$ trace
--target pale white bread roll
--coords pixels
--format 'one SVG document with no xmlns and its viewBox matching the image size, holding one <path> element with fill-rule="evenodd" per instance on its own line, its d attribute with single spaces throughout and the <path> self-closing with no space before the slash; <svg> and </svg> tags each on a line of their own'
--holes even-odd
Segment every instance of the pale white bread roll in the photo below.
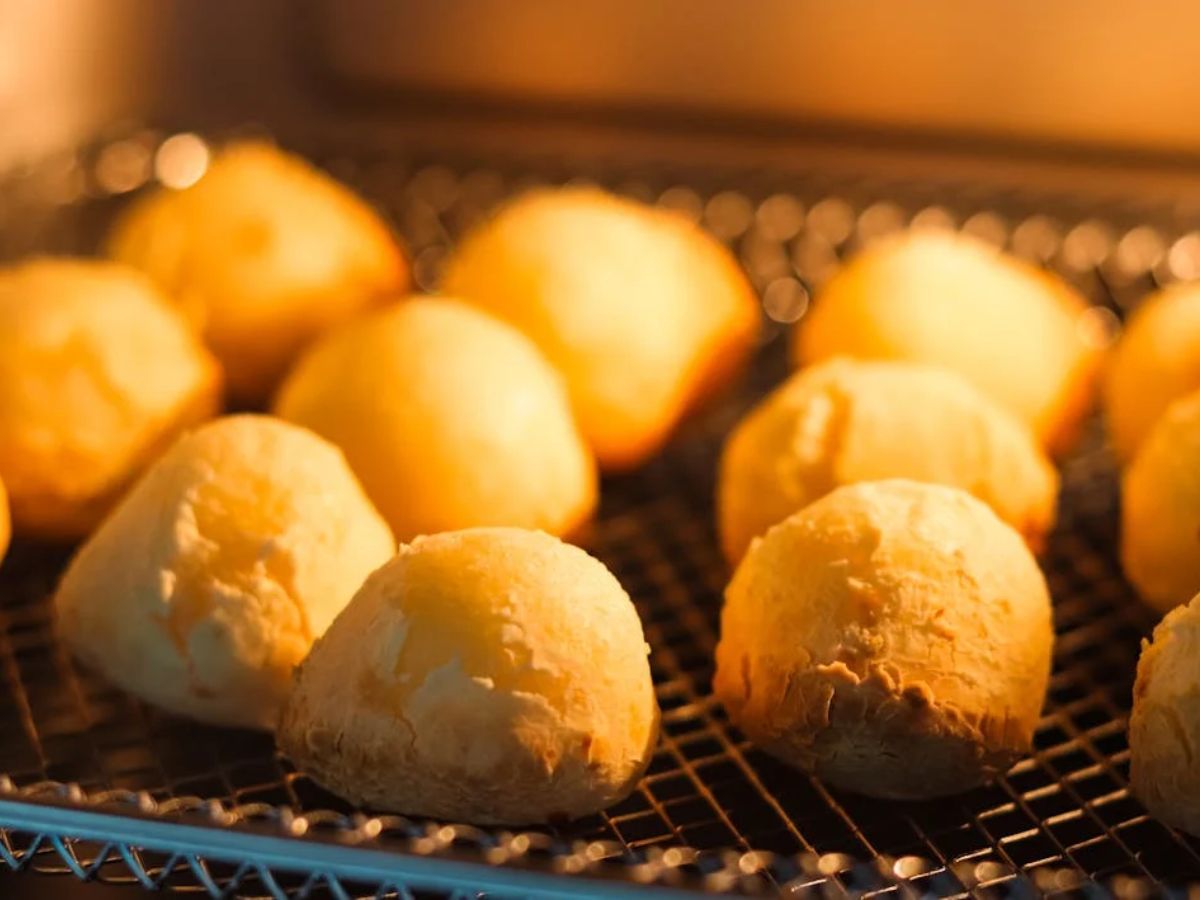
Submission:
<svg viewBox="0 0 1200 900">
<path fill-rule="evenodd" d="M 370 503 L 338 450 L 311 432 L 269 417 L 248 415 L 221 418 L 180 439 L 145 475 L 71 561 L 54 598 L 60 636 L 78 658 L 125 690 L 174 713 L 217 724 L 272 729 L 291 684 L 292 671 L 372 570 L 391 557 L 395 544 L 387 526 Z"/>
</svg>

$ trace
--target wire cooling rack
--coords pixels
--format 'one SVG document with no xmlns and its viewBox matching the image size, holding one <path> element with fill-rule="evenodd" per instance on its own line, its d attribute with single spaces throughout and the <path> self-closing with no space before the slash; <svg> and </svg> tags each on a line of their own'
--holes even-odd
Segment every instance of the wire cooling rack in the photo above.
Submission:
<svg viewBox="0 0 1200 900">
<path fill-rule="evenodd" d="M 222 895 L 427 897 L 682 896 L 695 892 L 1016 896 L 1097 891 L 1135 898 L 1200 882 L 1200 843 L 1152 819 L 1128 791 L 1126 719 L 1139 642 L 1154 622 L 1123 581 L 1116 562 L 1116 496 L 1112 464 L 1096 424 L 1064 467 L 1060 521 L 1044 561 L 1054 599 L 1058 641 L 1048 701 L 1031 754 L 993 785 L 934 803 L 881 802 L 836 792 L 751 747 L 711 697 L 712 660 L 726 569 L 715 544 L 711 499 L 720 440 L 738 415 L 786 372 L 780 335 L 844 255 L 875 235 L 906 227 L 960 227 L 1060 271 L 1096 302 L 1080 326 L 1115 334 L 1122 311 L 1157 283 L 1200 275 L 1200 236 L 1065 198 L 994 197 L 941 185 L 834 183 L 816 173 L 773 181 L 769 173 L 680 172 L 611 165 L 583 172 L 614 189 L 692 214 L 736 250 L 762 296 L 769 328 L 744 389 L 687 426 L 666 453 L 637 473 L 607 480 L 589 549 L 608 564 L 633 596 L 646 627 L 664 732 L 647 774 L 631 797 L 607 811 L 563 827 L 517 833 L 372 814 L 349 807 L 292 769 L 266 736 L 194 725 L 150 709 L 77 668 L 55 638 L 48 597 L 70 550 L 16 544 L 0 572 L 0 859 L 10 868 Z M 441 260 L 462 229 L 511 193 L 536 182 L 563 183 L 584 171 L 566 162 L 417 164 L 388 149 L 312 155 L 386 211 L 412 250 L 418 284 L 433 288 Z M 124 195 L 163 172 L 162 134 L 146 132 L 31 169 L 6 185 L 0 212 L 0 258 L 40 251 L 89 252 Z"/>
</svg>

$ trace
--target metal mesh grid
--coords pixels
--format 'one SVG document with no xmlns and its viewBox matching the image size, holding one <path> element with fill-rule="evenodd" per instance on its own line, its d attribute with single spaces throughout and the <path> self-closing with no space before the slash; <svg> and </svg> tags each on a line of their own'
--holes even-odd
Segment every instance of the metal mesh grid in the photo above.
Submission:
<svg viewBox="0 0 1200 900">
<path fill-rule="evenodd" d="M 887 803 L 836 793 L 748 745 L 709 694 L 720 601 L 728 573 L 715 544 L 711 499 L 720 438 L 744 408 L 785 374 L 780 325 L 774 322 L 746 388 L 686 427 L 669 451 L 637 473 L 607 480 L 588 548 L 607 563 L 637 602 L 652 649 L 651 664 L 663 713 L 663 739 L 645 778 L 631 797 L 606 812 L 532 838 L 567 873 L 578 854 L 614 858 L 632 870 L 647 861 L 683 872 L 683 883 L 715 890 L 818 886 L 827 894 L 879 889 L 953 894 L 1015 884 L 1053 894 L 1096 879 L 1128 892 L 1200 880 L 1200 843 L 1154 821 L 1128 793 L 1125 724 L 1139 641 L 1154 622 L 1122 580 L 1117 563 L 1114 471 L 1096 424 L 1064 469 L 1060 522 L 1043 561 L 1054 598 L 1058 639 L 1054 674 L 1034 753 L 994 785 L 937 803 Z M 196 726 L 150 709 L 78 670 L 54 638 L 47 596 L 69 551 L 17 544 L 0 571 L 0 774 L 0 796 L 39 795 L 41 782 L 77 784 L 83 792 L 144 791 L 142 804 L 192 808 L 213 800 L 247 818 L 279 819 L 279 807 L 317 822 L 363 824 L 346 805 L 291 769 L 266 736 Z M 1132 222 L 1086 218 L 1069 225 L 1036 213 L 1028 198 L 999 198 L 989 209 L 939 206 L 940 188 L 824 184 L 817 178 L 777 186 L 764 173 L 738 175 L 736 191 L 709 175 L 619 174 L 614 178 L 597 169 L 588 174 L 618 190 L 689 211 L 735 248 L 763 296 L 769 319 L 789 321 L 804 312 L 808 287 L 828 276 L 840 256 L 876 234 L 900 227 L 961 227 L 1060 269 L 1098 303 L 1089 325 L 1115 328 L 1118 312 L 1157 281 L 1197 275 L 1200 240 Z M 354 184 L 388 213 L 412 250 L 418 284 L 432 288 L 444 252 L 462 230 L 506 195 L 537 181 L 561 182 L 576 172 L 565 164 L 541 161 L 536 167 L 411 166 L 392 154 L 321 157 L 333 172 Z M 289 878 L 259 867 L 210 864 L 76 842 L 36 844 L 0 824 L 0 859 L 29 868 L 85 874 L 185 888 L 256 893 L 352 894 L 357 889 L 316 873 Z M 0 256 L 15 257 L 36 249 L 88 251 L 119 200 L 87 157 L 23 181 L 30 210 L 0 219 Z M 120 194 L 149 175 L 156 135 L 138 135 L 140 176 L 120 181 Z M 513 838 L 464 829 L 475 854 Z M 438 833 L 423 822 L 393 826 L 411 838 Z M 372 884 L 361 891 L 403 894 L 401 886 Z M 308 870 L 298 841 L 295 869 Z M 693 847 L 697 855 L 660 852 Z"/>
</svg>

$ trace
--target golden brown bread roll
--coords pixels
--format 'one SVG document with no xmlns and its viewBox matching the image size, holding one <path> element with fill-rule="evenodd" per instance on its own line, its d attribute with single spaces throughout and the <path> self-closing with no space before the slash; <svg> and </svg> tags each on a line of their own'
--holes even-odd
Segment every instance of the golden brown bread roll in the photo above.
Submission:
<svg viewBox="0 0 1200 900">
<path fill-rule="evenodd" d="M 1200 390 L 1172 403 L 1140 446 L 1122 478 L 1122 519 L 1121 556 L 1125 574 L 1148 604 L 1163 613 L 1191 598 L 1200 588 Z"/>
<path fill-rule="evenodd" d="M 717 499 L 719 529 L 726 558 L 736 564 L 755 536 L 840 485 L 898 477 L 959 487 L 976 495 L 1019 532 L 1036 552 L 1054 521 L 1058 476 L 1025 426 L 954 373 L 909 362 L 868 362 L 842 358 L 820 363 L 793 375 L 739 423 L 726 443 L 721 460 Z"/>
<path fill-rule="evenodd" d="M 92 529 L 146 464 L 184 428 L 217 413 L 220 401 L 220 374 L 215 361 L 149 281 L 135 270 L 115 263 L 43 258 L 0 269 L 0 473 L 8 490 L 14 527 L 19 534 L 57 538 L 78 538 Z"/>
<path fill-rule="evenodd" d="M 982 503 L 959 489 L 894 479 L 841 487 L 775 526 L 751 546 L 726 590 L 714 688 L 736 725 L 769 753 L 818 775 L 832 785 L 876 797 L 902 799 L 927 798 L 966 790 L 1001 772 L 1029 749 L 1047 688 L 1053 639 L 1050 600 L 1043 577 L 1021 537 Z"/>
<path fill-rule="evenodd" d="M 573 818 L 602 809 L 628 795 L 646 767 L 657 739 L 658 713 L 640 621 L 626 593 L 605 567 L 581 550 L 542 533 L 509 528 L 479 528 L 419 538 L 372 575 L 301 666 L 279 729 L 280 747 L 315 780 L 356 804 L 457 821 L 518 824 Z"/>
<path fill-rule="evenodd" d="M 219 154 L 199 182 L 181 191 L 162 188 L 137 201 L 115 224 L 107 242 L 109 255 L 146 271 L 185 311 L 223 364 L 231 393 L 241 401 L 265 401 L 297 353 L 319 333 L 407 289 L 409 272 L 402 252 L 380 217 L 350 190 L 299 158 L 261 142 L 236 143 Z"/>
<path fill-rule="evenodd" d="M 803 365 L 833 356 L 909 360 L 953 369 L 1025 422 L 1045 446 L 1058 453 L 1070 444 L 1089 405 L 1099 352 L 1079 323 L 1086 302 L 1062 280 L 965 235 L 916 230 L 881 240 L 858 254 L 826 284 L 796 333 L 793 356 Z"/>
<path fill-rule="evenodd" d="M 336 448 L 306 430 L 263 416 L 232 416 L 215 421 L 182 438 L 157 461 L 71 561 L 55 599 L 60 634 L 74 655 L 127 691 L 175 713 L 217 724 L 272 729 L 290 686 L 292 671 L 372 570 L 390 558 L 396 544 Z"/>
<path fill-rule="evenodd" d="M 688 409 L 727 381 L 752 349 L 759 326 L 758 303 L 742 272 L 726 249 L 681 216 L 591 189 L 536 190 L 511 201 L 492 219 L 471 232 L 448 263 L 442 289 L 505 319 L 530 336 L 564 375 L 578 421 L 602 468 L 621 469 L 637 465 L 656 451 Z"/>
<path fill-rule="evenodd" d="M 1197 764 L 1196 748 L 1200 746 L 1200 670 L 1196 667 L 1200 654 L 1200 599 L 1199 595 L 1189 603 L 1170 612 L 1155 629 L 1152 642 L 1145 642 L 1138 664 L 1129 729 L 1131 760 L 1130 780 L 1134 792 L 1153 815 L 1172 825 L 1200 836 L 1200 768 Z"/>
<path fill-rule="evenodd" d="M 1133 458 L 1137 448 L 1160 416 L 1173 401 L 1200 388 L 1200 282 L 1173 286 L 1145 299 L 1128 319 L 1123 336 L 1115 348 L 1107 372 L 1105 397 L 1108 429 L 1119 457 L 1126 462 Z"/>
<path fill-rule="evenodd" d="M 479 525 L 515 525 L 567 535 L 589 518 L 596 501 L 596 466 L 576 427 L 559 376 L 531 342 L 512 327 L 465 304 L 442 298 L 415 298 L 348 324 L 317 343 L 301 360 L 282 387 L 274 408 L 281 417 L 309 427 L 341 447 L 373 500 L 402 542 L 421 534 Z"/>
</svg>

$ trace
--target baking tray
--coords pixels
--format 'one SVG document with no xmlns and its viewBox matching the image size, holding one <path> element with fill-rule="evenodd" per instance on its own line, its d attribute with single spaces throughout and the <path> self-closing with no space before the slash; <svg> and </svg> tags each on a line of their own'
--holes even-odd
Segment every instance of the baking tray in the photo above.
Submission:
<svg viewBox="0 0 1200 900">
<path fill-rule="evenodd" d="M 1200 237 L 1163 213 L 1092 205 L 1087 198 L 990 193 L 981 185 L 899 184 L 810 173 L 697 169 L 616 160 L 413 158 L 402 147 L 357 145 L 352 151 L 328 145 L 300 148 L 368 196 L 391 220 L 411 248 L 418 285 L 433 288 L 442 258 L 462 230 L 511 193 L 531 185 L 584 179 L 692 214 L 736 250 L 764 299 L 767 329 L 755 363 L 741 388 L 689 424 L 663 455 L 633 474 L 607 479 L 589 549 L 612 568 L 634 599 L 645 625 L 663 721 L 663 739 L 634 795 L 605 812 L 562 827 L 515 832 L 370 813 L 352 808 L 319 788 L 275 752 L 270 736 L 201 726 L 150 709 L 77 668 L 55 637 L 48 597 L 71 549 L 16 543 L 0 570 L 0 858 L 9 868 L 221 895 L 430 897 L 687 896 L 702 892 L 805 895 L 1018 896 L 1087 892 L 1139 897 L 1200 882 L 1200 843 L 1150 817 L 1128 790 L 1127 716 L 1139 642 L 1155 621 L 1122 579 L 1116 559 L 1117 500 L 1113 465 L 1096 421 L 1064 467 L 1060 520 L 1043 561 L 1056 606 L 1056 662 L 1033 753 L 993 785 L 933 803 L 882 802 L 834 791 L 751 747 L 711 696 L 712 660 L 726 570 L 713 533 L 713 478 L 722 437 L 743 410 L 785 374 L 784 322 L 804 313 L 810 292 L 862 241 L 892 229 L 926 227 L 964 228 L 1061 272 L 1096 303 L 1082 326 L 1113 335 L 1125 310 L 1157 283 L 1200 276 Z M 0 194 L 0 258 L 17 258 L 36 251 L 91 252 L 115 210 L 154 174 L 163 133 L 148 129 L 37 164 L 7 179 Z"/>
</svg>

